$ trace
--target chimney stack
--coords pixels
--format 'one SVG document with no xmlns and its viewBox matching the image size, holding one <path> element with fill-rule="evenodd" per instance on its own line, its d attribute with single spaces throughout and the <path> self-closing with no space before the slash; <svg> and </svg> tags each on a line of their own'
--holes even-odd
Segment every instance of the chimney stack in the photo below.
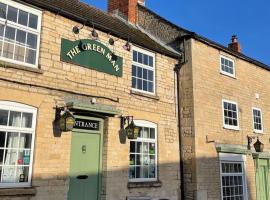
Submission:
<svg viewBox="0 0 270 200">
<path fill-rule="evenodd" d="M 238 41 L 238 39 L 236 35 L 233 35 L 231 39 L 231 42 L 228 46 L 230 49 L 239 53 L 241 53 L 241 47 Z"/>
<path fill-rule="evenodd" d="M 136 24 L 137 18 L 137 4 L 145 5 L 145 0 L 108 0 L 108 12 L 110 13 L 119 12 L 126 17 L 128 21 L 134 24 Z"/>
</svg>

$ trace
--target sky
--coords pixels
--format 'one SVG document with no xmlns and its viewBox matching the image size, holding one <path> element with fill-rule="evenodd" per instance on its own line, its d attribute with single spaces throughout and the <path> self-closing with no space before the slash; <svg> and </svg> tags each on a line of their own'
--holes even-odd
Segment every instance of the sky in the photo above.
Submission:
<svg viewBox="0 0 270 200">
<path fill-rule="evenodd" d="M 146 4 L 146 7 L 175 24 L 189 30 L 225 46 L 226 46 L 230 43 L 232 35 L 236 34 L 241 45 L 242 49 L 242 53 L 252 58 L 262 62 L 270 66 L 270 0 L 145 0 Z M 81 0 L 93 6 L 106 11 L 107 9 L 107 0 Z"/>
</svg>

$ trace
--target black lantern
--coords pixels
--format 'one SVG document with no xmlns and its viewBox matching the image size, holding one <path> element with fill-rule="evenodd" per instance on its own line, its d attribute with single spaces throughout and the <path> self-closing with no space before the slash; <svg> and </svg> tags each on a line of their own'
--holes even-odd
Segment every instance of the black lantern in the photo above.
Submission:
<svg viewBox="0 0 270 200">
<path fill-rule="evenodd" d="M 254 144 L 255 151 L 258 152 L 263 152 L 264 146 L 264 144 L 258 140 L 260 139 L 258 137 L 257 140 Z"/>
<path fill-rule="evenodd" d="M 136 126 L 133 120 L 133 116 L 128 116 L 124 117 L 121 117 L 121 129 L 124 129 L 126 133 L 127 138 L 130 139 L 137 139 L 138 136 L 140 131 L 140 127 Z M 128 121 L 128 125 L 125 129 L 124 127 L 126 123 L 126 119 Z M 131 121 L 130 123 L 130 119 L 131 117 Z"/>
</svg>

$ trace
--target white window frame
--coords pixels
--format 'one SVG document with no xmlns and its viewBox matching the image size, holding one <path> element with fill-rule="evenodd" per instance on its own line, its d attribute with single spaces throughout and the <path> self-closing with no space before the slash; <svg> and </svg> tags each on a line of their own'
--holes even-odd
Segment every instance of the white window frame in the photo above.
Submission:
<svg viewBox="0 0 270 200">
<path fill-rule="evenodd" d="M 239 111 L 237 102 L 232 101 L 224 99 L 222 99 L 222 112 L 223 120 L 222 118 L 223 122 L 223 128 L 235 130 L 239 130 L 239 123 L 240 125 L 239 119 L 239 115 L 238 113 Z M 235 104 L 236 106 L 237 123 L 237 126 L 234 126 L 225 124 L 225 120 L 224 109 L 224 102 L 232 104 Z"/>
<path fill-rule="evenodd" d="M 3 57 L 0 57 L 0 60 L 7 62 L 32 68 L 38 68 L 39 63 L 37 62 L 39 61 L 40 47 L 41 28 L 42 12 L 42 11 L 36 9 L 17 2 L 9 0 L 0 0 L 0 2 L 14 7 L 16 8 L 24 11 L 38 16 L 38 19 L 37 30 L 34 29 L 29 27 L 26 27 L 17 23 L 0 18 L 0 24 L 4 25 L 7 21 L 7 25 L 14 28 L 18 28 L 21 30 L 23 30 L 37 35 L 37 43 L 36 56 L 36 60 L 35 65 L 19 61 L 16 60 Z M 2 51 L 3 49 L 3 48 L 4 44 L 2 47 Z M 19 16 L 20 15 L 16 16 L 19 17 Z"/>
<path fill-rule="evenodd" d="M 144 91 L 143 89 L 139 89 L 133 88 L 131 85 L 132 90 L 135 91 L 152 95 L 155 95 L 156 93 L 156 62 L 155 53 L 151 52 L 141 48 L 134 46 L 132 48 L 132 57 L 131 62 L 132 60 L 132 65 L 135 65 L 144 69 L 150 70 L 153 71 L 153 92 Z M 153 67 L 150 67 L 140 63 L 133 61 L 133 51 L 136 51 L 147 55 L 153 57 Z M 131 75 L 132 77 L 132 74 Z M 142 86 L 143 88 L 143 85 Z"/>
<path fill-rule="evenodd" d="M 252 117 L 253 127 L 253 131 L 256 133 L 263 133 L 263 117 L 262 110 L 261 109 L 256 107 L 252 107 Z M 255 110 L 260 111 L 261 115 L 260 114 L 261 121 L 261 125 L 262 129 L 261 130 L 255 129 L 254 125 L 255 123 L 254 119 L 254 115 L 253 111 Z"/>
<path fill-rule="evenodd" d="M 246 157 L 245 155 L 237 154 L 223 153 L 219 153 L 219 157 L 220 175 L 220 187 L 221 199 L 223 200 L 223 196 L 222 179 L 223 174 L 222 171 L 222 163 L 241 163 L 242 165 L 243 173 L 242 171 L 243 183 L 243 200 L 247 200 L 248 199 L 247 192 L 247 188 L 246 165 Z M 239 175 L 239 173 L 225 173 L 224 174 L 228 175 L 228 174 L 233 176 L 234 175 Z"/>
<path fill-rule="evenodd" d="M 129 182 L 154 182 L 158 180 L 158 175 L 157 171 L 158 171 L 157 165 L 158 151 L 158 140 L 157 135 L 158 137 L 157 130 L 157 124 L 154 123 L 149 121 L 141 120 L 134 120 L 134 124 L 137 126 L 141 127 L 154 128 L 155 130 L 155 139 L 151 139 L 139 138 L 130 140 L 130 141 L 141 142 L 147 141 L 148 142 L 155 142 L 155 178 L 138 178 L 130 179 L 129 177 Z M 129 154 L 130 156 L 130 151 Z"/>
<path fill-rule="evenodd" d="M 227 76 L 234 78 L 236 77 L 236 72 L 235 61 L 232 59 L 223 55 L 220 55 L 220 73 Z M 233 74 L 227 72 L 222 70 L 222 64 L 221 60 L 222 58 L 230 61 L 233 63 Z"/>
<path fill-rule="evenodd" d="M 14 131 L 19 132 L 25 132 L 30 133 L 32 134 L 31 149 L 30 159 L 29 168 L 29 173 L 28 182 L 18 183 L 0 183 L 0 188 L 7 188 L 26 187 L 30 187 L 31 185 L 32 175 L 33 165 L 33 161 L 34 149 L 35 149 L 34 145 L 36 130 L 37 109 L 37 108 L 23 104 L 9 101 L 0 101 L 0 109 L 15 111 L 32 113 L 33 114 L 32 123 L 32 128 L 21 128 L 2 126 L 0 124 L 0 130 L 6 132 Z"/>
</svg>

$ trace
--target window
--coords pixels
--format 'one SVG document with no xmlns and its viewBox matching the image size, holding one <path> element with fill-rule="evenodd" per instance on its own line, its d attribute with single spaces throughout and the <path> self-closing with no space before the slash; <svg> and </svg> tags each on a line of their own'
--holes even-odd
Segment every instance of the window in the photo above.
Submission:
<svg viewBox="0 0 270 200">
<path fill-rule="evenodd" d="M 224 100 L 222 101 L 223 107 L 223 122 L 224 128 L 235 129 L 239 129 L 238 116 L 238 108 L 236 103 L 230 101 Z"/>
<path fill-rule="evenodd" d="M 231 157 L 230 158 L 230 154 L 223 154 L 224 155 L 220 155 L 220 164 L 221 184 L 221 188 L 222 200 L 245 200 L 246 198 L 246 181 L 244 163 L 244 156 L 240 155 L 231 154 L 233 156 Z"/>
<path fill-rule="evenodd" d="M 262 133 L 263 132 L 262 117 L 261 109 L 255 108 L 252 109 L 253 113 L 253 124 L 254 132 L 258 133 Z"/>
<path fill-rule="evenodd" d="M 33 151 L 34 140 L 35 132 L 36 110 L 35 108 L 21 104 L 15 103 L 10 102 L 0 101 L 0 187 L 11 187 L 30 186 L 32 169 Z"/>
<path fill-rule="evenodd" d="M 235 77 L 235 72 L 234 61 L 231 59 L 227 58 L 223 56 L 220 56 L 220 67 L 221 73 L 232 77 Z"/>
<path fill-rule="evenodd" d="M 11 62 L 17 64 L 22 64 L 29 67 L 37 67 L 38 65 L 39 46 L 40 36 L 41 12 L 34 9 L 18 3 L 8 0 L 0 0 L 0 10 L 1 8 L 0 17 L 0 59 L 6 61 Z"/>
<path fill-rule="evenodd" d="M 141 127 L 141 129 L 138 138 L 130 141 L 130 148 L 129 169 L 129 182 L 154 181 L 158 180 L 157 179 L 157 125 L 150 122 L 136 120 L 134 125 Z"/>
<path fill-rule="evenodd" d="M 144 50 L 139 49 L 135 47 L 133 47 L 132 70 L 132 89 L 152 94 L 155 93 L 155 57 L 153 53 L 148 52 Z"/>
</svg>

